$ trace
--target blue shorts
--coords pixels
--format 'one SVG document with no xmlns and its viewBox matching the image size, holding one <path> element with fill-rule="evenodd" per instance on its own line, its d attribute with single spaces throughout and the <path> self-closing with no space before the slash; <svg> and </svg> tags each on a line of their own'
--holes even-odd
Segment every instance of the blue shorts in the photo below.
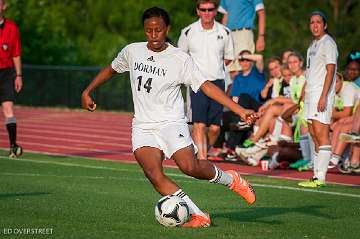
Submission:
<svg viewBox="0 0 360 239">
<path fill-rule="evenodd" d="M 190 96 L 191 97 L 192 119 L 192 123 L 203 123 L 207 125 L 207 126 L 212 125 L 216 125 L 220 126 L 222 123 L 223 110 L 223 106 L 217 102 L 213 100 L 207 96 L 200 90 L 195 94 L 192 90 Z M 211 82 L 218 87 L 223 91 L 225 91 L 225 84 L 224 80 L 216 80 Z"/>
</svg>

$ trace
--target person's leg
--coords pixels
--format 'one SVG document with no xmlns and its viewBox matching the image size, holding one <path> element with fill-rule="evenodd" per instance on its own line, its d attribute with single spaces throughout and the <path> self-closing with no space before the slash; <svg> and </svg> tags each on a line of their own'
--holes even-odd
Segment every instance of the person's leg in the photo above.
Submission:
<svg viewBox="0 0 360 239">
<path fill-rule="evenodd" d="M 352 127 L 352 123 L 350 122 L 343 124 L 338 124 L 334 127 L 332 137 L 331 139 L 332 143 L 332 155 L 330 161 L 331 161 L 333 165 L 337 165 L 344 153 L 346 149 L 349 144 L 346 142 L 339 140 L 339 137 L 341 133 L 348 133 L 350 132 Z"/>
<path fill-rule="evenodd" d="M 207 159 L 207 136 L 208 114 L 208 109 L 210 101 L 210 98 L 205 95 L 202 91 L 195 92 L 191 91 L 190 95 L 191 97 L 192 119 L 193 124 L 192 135 L 194 142 L 198 149 L 197 155 L 198 159 Z"/>
<path fill-rule="evenodd" d="M 142 147 L 134 151 L 135 158 L 143 170 L 145 175 L 153 186 L 157 192 L 158 192 L 163 196 L 172 194 L 179 190 L 178 185 L 165 175 L 163 169 L 162 162 L 164 158 L 163 153 L 159 149 L 152 147 Z"/>
<path fill-rule="evenodd" d="M 268 131 L 272 122 L 281 114 L 282 110 L 282 106 L 280 105 L 273 105 L 268 109 L 264 115 L 261 120 L 261 123 L 259 124 L 259 128 L 256 133 L 251 136 L 250 138 L 253 142 L 257 142 L 260 138 L 264 137 Z"/>
<path fill-rule="evenodd" d="M 10 149 L 9 157 L 15 158 L 21 155 L 22 153 L 22 149 L 21 147 L 17 145 L 17 124 L 13 109 L 13 102 L 9 101 L 6 101 L 2 103 L 2 108 L 3 114 L 5 118 L 5 125 L 8 133 Z"/>
<path fill-rule="evenodd" d="M 142 168 L 145 175 L 151 183 L 157 192 L 159 192 L 162 196 L 169 195 L 175 195 L 180 197 L 185 200 L 189 208 L 190 214 L 194 214 L 202 216 L 204 220 L 204 224 L 209 224 L 210 220 L 206 214 L 199 209 L 186 193 L 182 191 L 179 186 L 168 177 L 164 174 L 163 169 L 162 162 L 164 158 L 163 153 L 159 149 L 152 147 L 142 147 L 135 150 L 134 154 L 137 161 Z M 206 225 L 198 225 L 199 228 Z"/>
<path fill-rule="evenodd" d="M 215 143 L 220 133 L 220 126 L 216 125 L 210 125 L 208 129 L 208 134 L 207 132 L 208 138 L 208 144 L 209 146 L 213 146 Z"/>
<path fill-rule="evenodd" d="M 354 133 L 360 133 L 360 103 L 357 107 L 356 111 L 353 116 L 355 120 L 354 119 L 353 124 L 351 132 Z"/>
<path fill-rule="evenodd" d="M 207 180 L 212 183 L 221 184 L 227 186 L 246 200 L 249 204 L 253 204 L 255 202 L 256 198 L 255 194 L 250 184 L 246 180 L 241 178 L 239 174 L 234 171 L 226 172 L 223 171 L 208 161 L 204 160 L 198 160 L 194 158 L 192 145 L 176 151 L 172 156 L 172 157 L 181 171 L 187 175 L 195 178 L 203 180 Z"/>
<path fill-rule="evenodd" d="M 354 171 L 356 173 L 360 173 L 360 145 L 354 144 L 352 145 L 351 158 L 351 163 L 352 171 Z"/>
<path fill-rule="evenodd" d="M 331 158 L 331 147 L 330 142 L 329 131 L 330 129 L 329 124 L 325 124 L 317 120 L 312 120 L 312 124 L 314 131 L 316 139 L 319 145 L 318 158 L 317 156 L 318 166 L 318 173 L 317 177 L 321 182 L 325 182 L 326 175 L 330 158 Z"/>
<path fill-rule="evenodd" d="M 202 160 L 207 158 L 207 141 L 206 132 L 207 128 L 205 124 L 203 123 L 194 123 L 193 126 L 193 130 L 192 134 L 194 142 L 198 149 L 197 158 Z"/>
<path fill-rule="evenodd" d="M 206 156 L 208 153 L 208 149 L 212 147 L 215 143 L 220 133 L 220 126 L 222 125 L 223 117 L 223 112 L 224 108 L 223 105 L 222 105 L 215 101 L 211 99 L 208 99 L 209 103 L 208 107 L 207 116 L 208 122 L 207 120 L 208 127 L 209 125 L 207 132 L 207 141 Z M 212 82 L 218 87 L 218 88 L 224 92 L 225 92 L 225 81 L 223 80 L 216 80 Z"/>
</svg>

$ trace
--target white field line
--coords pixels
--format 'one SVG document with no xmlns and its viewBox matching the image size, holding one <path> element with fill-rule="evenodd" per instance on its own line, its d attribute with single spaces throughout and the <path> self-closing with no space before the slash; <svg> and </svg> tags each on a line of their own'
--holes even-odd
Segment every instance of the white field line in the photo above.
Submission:
<svg viewBox="0 0 360 239">
<path fill-rule="evenodd" d="M 274 185 L 268 184 L 258 184 L 254 183 L 253 186 L 260 187 L 276 189 L 285 190 L 289 190 L 301 192 L 306 192 L 323 194 L 339 196 L 356 198 L 360 198 L 360 194 L 343 193 L 330 191 L 321 191 L 314 189 L 307 189 L 285 186 Z M 96 169 L 116 171 L 136 172 L 140 172 L 137 170 L 130 170 L 117 168 L 97 166 L 70 163 L 51 161 L 42 161 L 29 159 L 25 159 L 16 159 L 16 161 L 21 161 L 34 163 L 47 164 L 51 164 L 64 166 L 71 167 L 76 167 Z M 41 177 L 39 176 L 47 177 L 45 176 L 52 177 L 64 177 L 62 178 L 71 177 L 75 178 L 78 177 L 80 178 L 99 179 L 129 180 L 130 179 L 119 177 L 105 177 L 83 176 L 72 176 L 52 175 L 32 174 L 24 173 L 20 174 L 12 173 L 1 172 L 0 175 L 5 175 L 12 176 L 16 175 L 20 176 L 24 176 Z M 190 179 L 192 178 L 182 174 L 172 173 L 167 173 L 167 175 L 172 176 Z M 185 181 L 191 183 L 197 182 L 194 180 Z M 0 156 L 0 158 L 5 158 L 7 157 Z M 144 178 L 141 180 L 145 180 Z"/>
<path fill-rule="evenodd" d="M 129 147 L 131 150 L 131 142 L 128 140 L 123 140 L 120 138 L 114 139 L 114 142 L 123 141 L 127 141 L 130 143 L 126 144 L 118 143 L 102 142 L 98 140 L 86 140 L 89 138 L 85 137 L 82 140 L 70 138 L 64 138 L 54 135 L 55 137 L 44 136 L 38 135 L 27 134 L 23 134 L 22 137 L 24 139 L 25 137 L 29 137 L 32 139 L 39 139 L 48 142 L 51 140 L 56 140 L 58 143 L 61 142 L 71 143 L 85 145 L 91 144 L 92 145 L 115 146 L 113 147 Z M 27 140 L 19 140 L 20 145 L 22 142 L 26 144 L 29 142 Z M 7 134 L 5 133 L 1 133 L 0 131 L 0 136 L 7 136 Z"/>
<path fill-rule="evenodd" d="M 95 134 L 85 133 L 78 133 L 64 132 L 45 130 L 32 130 L 28 129 L 21 132 L 19 133 L 22 135 L 42 135 L 47 133 L 50 134 L 56 135 L 59 137 L 65 136 L 82 137 L 86 137 L 91 139 L 98 140 L 104 139 L 116 141 L 117 140 L 125 137 L 126 138 L 131 135 L 126 135 L 108 136 Z M 4 131 L 0 131 L 3 136 L 5 136 L 8 134 Z"/>
<path fill-rule="evenodd" d="M 78 136 L 94 138 L 114 139 L 116 139 L 120 137 L 126 137 L 131 136 L 131 132 L 127 133 L 124 133 L 120 131 L 116 131 L 114 135 L 115 136 L 109 136 L 99 135 L 104 133 L 104 131 L 98 131 L 98 133 L 97 133 L 93 131 L 89 130 L 85 132 L 72 132 L 69 128 L 68 131 L 58 131 L 57 129 L 53 128 L 52 130 L 48 130 L 41 128 L 32 129 L 30 128 L 25 128 L 23 129 L 19 129 L 21 130 L 20 134 L 28 134 L 28 132 L 31 132 L 39 134 L 45 134 L 45 133 L 61 135 L 68 136 Z M 115 132 L 111 132 L 112 134 Z"/>
<path fill-rule="evenodd" d="M 111 122 L 107 122 L 107 125 L 105 125 L 105 129 L 102 125 L 93 125 L 97 122 L 95 121 L 85 124 L 77 124 L 77 122 L 70 123 L 68 124 L 64 124 L 55 122 L 51 123 L 45 122 L 44 123 L 40 122 L 35 122 L 31 124 L 26 123 L 19 125 L 25 129 L 30 128 L 39 128 L 39 125 L 41 125 L 41 129 L 46 129 L 67 130 L 86 131 L 103 133 L 104 131 L 112 131 L 112 132 L 116 131 L 130 134 L 131 132 L 131 125 L 127 125 L 111 124 Z"/>
<path fill-rule="evenodd" d="M 72 154 L 60 154 L 63 155 L 71 156 L 76 156 L 75 153 L 88 153 L 93 152 L 110 154 L 127 155 L 131 155 L 133 154 L 131 150 L 129 152 L 113 150 L 104 150 L 96 149 L 89 147 L 80 147 L 70 146 L 58 145 L 39 143 L 34 143 L 22 141 L 19 141 L 19 143 L 23 146 L 29 145 L 34 146 L 46 147 L 49 148 L 67 150 L 77 150 L 77 152 L 73 152 Z"/>
</svg>

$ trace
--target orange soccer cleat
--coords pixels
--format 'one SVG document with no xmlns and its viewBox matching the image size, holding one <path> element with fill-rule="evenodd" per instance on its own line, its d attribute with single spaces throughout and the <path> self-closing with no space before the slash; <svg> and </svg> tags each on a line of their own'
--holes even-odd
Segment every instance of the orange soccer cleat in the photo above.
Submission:
<svg viewBox="0 0 360 239">
<path fill-rule="evenodd" d="M 234 182 L 230 185 L 229 186 L 230 189 L 238 194 L 247 201 L 247 203 L 251 205 L 251 204 L 255 203 L 256 199 L 255 191 L 254 190 L 250 184 L 244 179 L 242 179 L 238 173 L 236 171 L 232 170 L 229 170 L 225 172 L 233 176 Z"/>
<path fill-rule="evenodd" d="M 181 227 L 186 228 L 196 228 L 209 227 L 211 223 L 210 217 L 208 213 L 204 213 L 206 214 L 206 217 L 200 215 L 194 214 L 192 214 L 190 220 L 186 223 L 181 226 Z"/>
</svg>

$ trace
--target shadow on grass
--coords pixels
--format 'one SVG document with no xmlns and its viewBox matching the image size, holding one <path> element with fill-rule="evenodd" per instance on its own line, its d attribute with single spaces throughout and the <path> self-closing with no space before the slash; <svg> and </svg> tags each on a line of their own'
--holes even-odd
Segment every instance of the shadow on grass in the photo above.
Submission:
<svg viewBox="0 0 360 239">
<path fill-rule="evenodd" d="M 48 195 L 52 193 L 44 192 L 27 192 L 29 193 L 24 192 L 20 192 L 18 193 L 0 193 L 0 200 L 14 197 L 22 197 L 37 196 Z"/>
<path fill-rule="evenodd" d="M 291 214 L 303 214 L 321 219 L 337 219 L 332 215 L 321 212 L 322 209 L 326 208 L 325 206 L 313 205 L 311 206 L 306 206 L 290 208 L 280 207 L 262 207 L 250 208 L 246 210 L 239 211 L 235 211 L 220 213 L 214 213 L 211 215 L 215 218 L 217 217 L 226 218 L 230 220 L 242 222 L 252 222 L 268 224 L 277 225 L 285 224 L 287 223 L 286 219 L 282 220 L 276 219 L 276 216 L 280 215 Z"/>
</svg>

